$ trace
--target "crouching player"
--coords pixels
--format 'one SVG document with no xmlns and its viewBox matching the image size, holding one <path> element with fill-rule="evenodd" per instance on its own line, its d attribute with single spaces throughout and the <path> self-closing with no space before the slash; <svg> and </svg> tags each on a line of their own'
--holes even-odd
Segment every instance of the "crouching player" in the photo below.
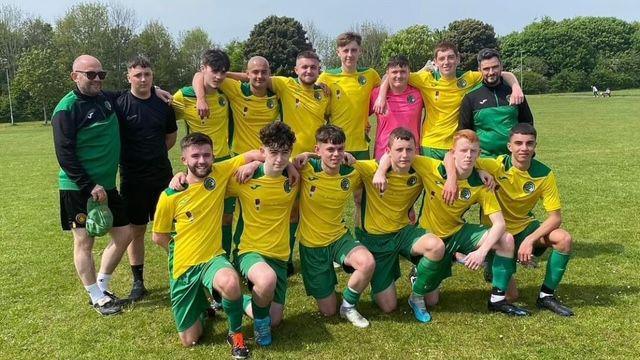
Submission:
<svg viewBox="0 0 640 360">
<path fill-rule="evenodd" d="M 417 267 L 417 277 L 409 300 L 416 317 L 427 317 L 422 313 L 427 313 L 423 298 L 426 294 L 435 292 L 442 281 L 451 275 L 452 258 L 456 252 L 467 255 L 464 260 L 465 265 L 474 271 L 481 267 L 489 250 L 493 249 L 497 252 L 492 265 L 493 279 L 493 287 L 488 306 L 489 310 L 520 316 L 529 315 L 529 312 L 507 302 L 505 296 L 510 279 L 515 270 L 513 238 L 505 230 L 505 222 L 494 192 L 486 187 L 474 167 L 480 150 L 478 137 L 472 130 L 461 130 L 454 135 L 452 154 L 458 181 L 459 195 L 451 207 L 444 202 L 442 192 L 447 175 L 443 161 L 421 156 L 416 157 L 413 167 L 421 178 L 425 189 L 424 204 L 425 209 L 419 217 L 419 225 L 444 240 L 445 250 L 434 257 L 423 257 Z M 489 228 L 482 225 L 466 223 L 463 217 L 470 207 L 477 202 L 494 225 Z M 376 184 L 384 184 L 384 173 L 380 170 L 388 168 L 388 160 L 384 158 L 376 176 Z"/>
<path fill-rule="evenodd" d="M 254 319 L 254 331 L 256 344 L 266 347 L 272 343 L 271 327 L 279 324 L 282 320 L 287 290 L 287 261 L 290 255 L 289 236 L 289 220 L 293 204 L 297 197 L 298 187 L 288 179 L 289 158 L 296 138 L 290 127 L 283 122 L 277 121 L 266 126 L 260 132 L 261 147 L 260 151 L 264 156 L 264 163 L 258 166 L 251 179 L 242 184 L 232 180 L 227 190 L 227 195 L 237 197 L 241 205 L 241 217 L 245 224 L 238 245 L 238 256 L 235 261 L 243 276 L 247 279 L 252 295 L 244 308 L 248 315 Z"/>
<path fill-rule="evenodd" d="M 307 294 L 315 298 L 321 313 L 326 316 L 333 316 L 338 308 L 335 292 L 337 281 L 333 262 L 340 264 L 346 272 L 352 274 L 342 294 L 343 301 L 340 307 L 340 316 L 347 319 L 357 327 L 364 328 L 369 326 L 369 322 L 356 309 L 360 296 L 369 284 L 375 265 L 374 258 L 368 250 L 353 238 L 346 225 L 344 218 L 346 204 L 353 195 L 353 191 L 361 186 L 360 175 L 351 167 L 342 165 L 345 155 L 346 136 L 342 129 L 333 125 L 325 125 L 316 130 L 316 139 L 315 154 L 319 155 L 320 159 L 309 159 L 311 153 L 303 153 L 296 158 L 296 163 L 301 165 L 300 225 L 298 231 L 303 282 Z"/>
<path fill-rule="evenodd" d="M 353 165 L 361 175 L 364 185 L 362 226 L 356 231 L 361 242 L 373 253 L 376 263 L 375 269 L 371 283 L 374 299 L 379 308 L 386 313 L 393 311 L 397 306 L 397 296 L 395 282 L 400 276 L 400 255 L 415 263 L 428 259 L 433 261 L 442 257 L 444 246 L 440 239 L 422 229 L 411 224 L 409 213 L 423 188 L 418 176 L 412 166 L 416 153 L 416 139 L 412 132 L 404 128 L 396 128 L 390 133 L 385 151 L 390 161 L 391 169 L 386 174 L 387 185 L 383 192 L 374 187 L 372 181 L 378 165 L 374 160 L 358 161 Z M 430 315 L 426 311 L 415 315 L 420 322 L 430 322 Z M 421 297 L 421 308 L 424 308 L 424 301 Z"/>
<path fill-rule="evenodd" d="M 203 324 L 209 304 L 206 293 L 218 292 L 222 298 L 222 305 L 227 316 L 229 331 L 228 341 L 232 346 L 232 356 L 237 359 L 243 359 L 249 356 L 249 351 L 245 345 L 241 330 L 243 311 L 239 277 L 225 256 L 225 252 L 222 246 L 222 214 L 227 183 L 235 169 L 244 164 L 249 156 L 239 156 L 229 160 L 213 164 L 213 147 L 211 139 L 202 133 L 191 133 L 181 140 L 182 161 L 188 168 L 186 179 L 188 186 L 186 190 L 180 192 L 170 189 L 165 190 L 160 196 L 155 215 L 153 231 L 153 241 L 167 251 L 169 256 L 169 276 L 172 310 L 181 341 L 184 346 L 194 346 L 203 332 Z M 176 234 L 171 237 L 172 230 Z"/>
<path fill-rule="evenodd" d="M 541 256 L 547 248 L 553 248 L 547 263 L 546 274 L 536 304 L 538 308 L 548 309 L 561 316 L 572 316 L 573 311 L 561 303 L 554 295 L 566 269 L 572 246 L 571 234 L 560 228 L 562 220 L 560 199 L 555 175 L 550 168 L 533 158 L 537 143 L 537 133 L 534 127 L 526 122 L 516 125 L 511 131 L 507 146 L 511 154 L 500 156 L 496 159 L 487 158 L 478 160 L 478 167 L 491 173 L 495 178 L 499 186 L 496 195 L 505 215 L 507 231 L 513 234 L 518 261 L 525 264 L 531 261 L 534 256 Z M 532 209 L 541 198 L 548 215 L 547 219 L 541 223 L 532 216 Z M 514 283 L 507 295 L 511 300 L 517 298 L 517 290 Z"/>
</svg>

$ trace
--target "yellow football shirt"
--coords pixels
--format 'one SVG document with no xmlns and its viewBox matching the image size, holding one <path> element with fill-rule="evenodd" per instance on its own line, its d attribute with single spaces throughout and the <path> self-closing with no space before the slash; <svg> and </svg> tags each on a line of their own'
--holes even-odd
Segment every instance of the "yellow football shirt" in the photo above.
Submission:
<svg viewBox="0 0 640 360">
<path fill-rule="evenodd" d="M 384 193 L 380 193 L 372 184 L 373 177 L 378 167 L 376 160 L 367 160 L 365 161 L 357 161 L 353 166 L 360 173 L 365 190 L 362 201 L 363 217 L 363 230 L 370 234 L 390 234 L 399 231 L 410 223 L 408 215 L 409 211 L 413 206 L 423 189 L 419 176 L 412 169 L 406 174 L 399 174 L 391 171 L 387 172 L 388 187 Z"/>
<path fill-rule="evenodd" d="M 178 90 L 173 96 L 173 100 L 172 105 L 174 109 L 177 120 L 184 120 L 188 128 L 188 132 L 198 132 L 206 134 L 212 139 L 214 147 L 214 154 L 216 158 L 226 157 L 230 155 L 229 144 L 229 126 L 230 116 L 227 96 L 220 91 L 206 95 L 206 101 L 209 107 L 210 113 L 209 118 L 201 119 L 198 114 L 196 106 L 196 97 L 193 88 L 189 86 Z"/>
<path fill-rule="evenodd" d="M 423 127 L 422 140 L 421 146 L 449 150 L 453 144 L 453 136 L 458 127 L 460 109 L 464 95 L 482 81 L 482 73 L 475 71 L 469 71 L 459 74 L 455 79 L 449 80 L 440 77 L 439 73 L 434 73 L 427 71 L 412 72 L 409 77 L 409 84 L 419 89 L 422 95 L 427 114 Z"/>
<path fill-rule="evenodd" d="M 345 149 L 348 151 L 364 151 L 368 150 L 368 144 L 365 138 L 365 126 L 368 121 L 370 96 L 373 89 L 380 85 L 381 80 L 379 75 L 373 68 L 358 68 L 356 72 L 352 74 L 343 73 L 341 68 L 336 68 L 327 70 L 321 74 L 317 82 L 324 83 L 330 87 L 332 94 L 330 109 L 331 114 L 330 123 L 342 128 L 346 135 L 346 140 Z"/>
<path fill-rule="evenodd" d="M 190 184 L 188 188 L 180 192 L 169 189 L 160 194 L 154 217 L 153 232 L 166 234 L 175 231 L 174 242 L 173 273 L 174 280 L 178 278 L 191 267 L 207 261 L 216 256 L 224 254 L 222 246 L 222 216 L 224 205 L 225 192 L 231 176 L 236 169 L 245 163 L 244 156 L 238 156 L 228 160 L 213 164 L 211 174 L 200 183 Z"/>
<path fill-rule="evenodd" d="M 530 168 L 526 171 L 519 170 L 511 164 L 511 155 L 502 155 L 495 159 L 487 158 L 478 159 L 477 166 L 481 169 L 485 170 L 492 174 L 499 186 L 496 194 L 504 215 L 508 232 L 515 234 L 522 232 L 534 219 L 532 211 L 542 197 L 544 209 L 548 212 L 562 209 L 556 178 L 551 169 L 533 158 Z"/>
<path fill-rule="evenodd" d="M 473 204 L 477 203 L 481 206 L 484 213 L 488 215 L 501 211 L 500 206 L 493 192 L 485 187 L 475 169 L 469 178 L 457 181 L 459 192 L 458 197 L 452 206 L 447 205 L 442 198 L 443 187 L 446 179 L 446 172 L 442 161 L 417 155 L 412 166 L 421 177 L 425 190 L 424 205 L 419 221 L 420 226 L 443 239 L 450 237 L 460 230 L 465 222 L 463 218 L 464 214 Z"/>
<path fill-rule="evenodd" d="M 250 84 L 228 78 L 225 78 L 220 87 L 229 100 L 233 119 L 232 152 L 237 154 L 260 148 L 262 145 L 259 138 L 259 133 L 262 128 L 279 118 L 280 112 L 278 97 L 273 93 L 268 91 L 267 95 L 262 97 L 254 95 L 251 90 Z"/>
<path fill-rule="evenodd" d="M 296 78 L 272 76 L 271 81 L 274 92 L 278 95 L 281 100 L 282 112 L 282 120 L 291 127 L 296 136 L 296 141 L 293 148 L 292 157 L 304 152 L 313 152 L 316 142 L 315 137 L 315 133 L 317 129 L 326 123 L 325 116 L 329 110 L 330 99 L 326 97 L 323 91 L 320 87 L 316 86 L 312 89 L 307 89 L 302 86 Z"/>
<path fill-rule="evenodd" d="M 346 204 L 353 196 L 353 191 L 360 187 L 360 176 L 353 168 L 346 166 L 341 166 L 339 174 L 330 175 L 323 171 L 320 159 L 310 159 L 308 164 L 301 169 L 300 220 L 298 231 L 299 242 L 303 245 L 309 247 L 323 247 L 331 244 L 344 235 L 348 230 L 344 219 Z"/>
<path fill-rule="evenodd" d="M 241 213 L 244 223 L 244 227 L 239 244 L 239 254 L 250 252 L 256 252 L 264 256 L 284 261 L 288 260 L 290 252 L 289 239 L 289 226 L 292 207 L 297 197 L 298 186 L 292 187 L 287 177 L 283 175 L 276 177 L 265 177 L 263 166 L 260 167 L 246 184 L 240 184 L 234 179 L 230 181 L 227 190 L 228 195 L 239 199 L 241 206 Z"/>
</svg>

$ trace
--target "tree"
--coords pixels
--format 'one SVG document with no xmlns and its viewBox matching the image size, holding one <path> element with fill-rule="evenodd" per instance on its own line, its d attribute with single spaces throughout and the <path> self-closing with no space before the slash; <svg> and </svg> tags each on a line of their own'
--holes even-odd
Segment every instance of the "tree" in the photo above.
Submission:
<svg viewBox="0 0 640 360">
<path fill-rule="evenodd" d="M 30 97 L 28 101 L 21 102 L 22 106 L 27 109 L 21 112 L 34 116 L 42 109 L 43 119 L 46 123 L 54 106 L 71 86 L 71 82 L 69 78 L 69 74 L 64 65 L 57 60 L 52 50 L 48 49 L 35 48 L 21 56 L 18 66 L 18 71 L 11 88 L 18 93 L 27 93 Z"/>
<path fill-rule="evenodd" d="M 574 92 L 588 90 L 590 85 L 589 80 L 587 76 L 583 71 L 573 70 L 562 70 L 552 78 L 549 82 L 549 91 L 558 93 L 561 92 Z"/>
<path fill-rule="evenodd" d="M 460 68 L 466 70 L 474 70 L 478 68 L 476 55 L 482 48 L 489 48 L 498 49 L 498 43 L 493 26 L 475 19 L 464 19 L 454 21 L 449 24 L 447 30 L 443 35 L 444 39 L 455 43 L 460 53 L 461 59 Z"/>
<path fill-rule="evenodd" d="M 387 62 L 389 58 L 395 55 L 403 55 L 407 57 L 411 68 L 414 72 L 423 67 L 427 60 L 431 58 L 436 42 L 435 34 L 425 25 L 415 25 L 404 29 L 389 37 L 385 41 L 382 48 L 383 61 Z"/>
<path fill-rule="evenodd" d="M 528 94 L 533 94 L 546 93 L 549 87 L 547 78 L 541 74 L 535 72 L 529 71 L 524 71 L 523 74 L 522 87 L 524 92 Z"/>
<path fill-rule="evenodd" d="M 202 54 L 206 51 L 214 47 L 214 45 L 205 31 L 198 27 L 181 34 L 179 42 L 180 44 L 178 52 L 179 60 L 180 64 L 179 73 L 175 74 L 180 80 L 182 84 L 190 82 L 194 73 L 199 71 L 201 63 Z"/>
<path fill-rule="evenodd" d="M 246 62 L 247 60 L 244 56 L 245 46 L 245 42 L 240 41 L 236 40 L 232 40 L 226 45 L 224 50 L 228 55 L 230 59 L 231 64 L 230 71 L 239 72 L 244 71 Z"/>
<path fill-rule="evenodd" d="M 309 21 L 304 24 L 304 28 L 307 34 L 307 38 L 320 58 L 324 69 L 340 67 L 341 62 L 337 54 L 335 40 L 319 30 L 312 21 Z"/>
<path fill-rule="evenodd" d="M 388 31 L 382 24 L 373 22 L 365 22 L 356 26 L 353 31 L 358 32 L 362 37 L 362 51 L 359 60 L 360 65 L 376 69 L 380 74 L 386 70 L 386 64 L 384 61 L 382 53 L 382 48 L 385 41 L 389 35 Z"/>
<path fill-rule="evenodd" d="M 144 28 L 135 40 L 135 48 L 140 55 L 144 55 L 151 61 L 154 71 L 154 82 L 165 88 L 174 90 L 184 85 L 179 80 L 174 74 L 179 67 L 176 59 L 177 51 L 172 38 L 167 29 L 160 23 L 156 21 L 150 21 Z"/>
<path fill-rule="evenodd" d="M 312 49 L 311 45 L 306 38 L 306 34 L 299 21 L 289 17 L 269 16 L 259 23 L 255 25 L 248 39 L 245 44 L 245 58 L 249 59 L 253 56 L 259 55 L 269 59 L 273 74 L 278 75 L 293 76 L 296 56 L 303 51 Z"/>
<path fill-rule="evenodd" d="M 15 74 L 17 63 L 23 44 L 23 36 L 21 32 L 23 17 L 21 10 L 16 7 L 9 5 L 0 5 L 0 59 L 4 59 L 5 63 L 2 66 L 2 70 L 9 68 L 11 77 Z M 5 79 L 1 79 L 0 82 L 5 84 Z"/>
</svg>

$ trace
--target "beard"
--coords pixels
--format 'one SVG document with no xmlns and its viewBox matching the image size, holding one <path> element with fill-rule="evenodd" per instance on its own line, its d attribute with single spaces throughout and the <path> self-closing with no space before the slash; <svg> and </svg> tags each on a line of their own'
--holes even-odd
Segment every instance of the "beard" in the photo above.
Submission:
<svg viewBox="0 0 640 360">
<path fill-rule="evenodd" d="M 195 176 L 199 178 L 204 178 L 210 174 L 212 170 L 212 165 L 210 165 L 205 168 L 201 168 L 194 166 L 188 166 L 189 172 Z"/>
</svg>

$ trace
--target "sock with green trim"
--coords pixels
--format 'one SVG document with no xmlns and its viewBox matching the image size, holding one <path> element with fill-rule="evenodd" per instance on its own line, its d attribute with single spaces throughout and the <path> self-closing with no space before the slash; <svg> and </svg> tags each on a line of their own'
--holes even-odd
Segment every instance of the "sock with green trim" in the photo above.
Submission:
<svg viewBox="0 0 640 360">
<path fill-rule="evenodd" d="M 360 296 L 360 293 L 347 286 L 344 290 L 342 294 L 343 300 L 342 306 L 347 307 L 352 307 L 356 305 L 359 300 Z"/>
<path fill-rule="evenodd" d="M 512 276 L 515 272 L 515 258 L 508 258 L 495 254 L 492 266 L 492 276 L 493 274 L 492 284 L 494 287 L 506 292 L 507 291 L 509 282 Z"/>
<path fill-rule="evenodd" d="M 563 253 L 554 249 L 549 257 L 547 264 L 545 277 L 543 285 L 552 290 L 556 290 L 565 272 L 570 256 L 569 254 Z"/>
<path fill-rule="evenodd" d="M 436 289 L 440 283 L 440 279 L 441 268 L 444 263 L 443 259 L 435 261 L 423 256 L 416 267 L 416 279 L 412 288 L 413 293 L 422 296 Z"/>
<path fill-rule="evenodd" d="M 222 306 L 226 315 L 230 334 L 236 333 L 241 331 L 242 326 L 243 308 L 243 297 L 236 300 L 229 300 L 222 298 Z"/>
</svg>

